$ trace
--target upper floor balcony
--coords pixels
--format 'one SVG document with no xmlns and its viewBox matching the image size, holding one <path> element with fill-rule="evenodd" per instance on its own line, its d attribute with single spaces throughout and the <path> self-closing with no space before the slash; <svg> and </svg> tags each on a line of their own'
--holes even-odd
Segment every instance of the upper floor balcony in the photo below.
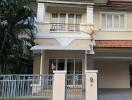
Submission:
<svg viewBox="0 0 132 100">
<path fill-rule="evenodd" d="M 45 16 L 47 16 L 47 22 L 43 23 L 38 23 L 39 25 L 39 27 L 44 27 L 46 28 L 42 31 L 58 32 L 79 32 L 81 27 L 82 19 L 84 16 L 82 14 L 70 13 L 66 13 L 62 12 L 64 13 L 48 13 L 50 14 Z"/>
<path fill-rule="evenodd" d="M 69 45 L 71 50 L 75 50 L 75 48 L 89 48 L 92 50 L 93 45 L 94 43 L 93 39 L 91 35 L 86 33 L 92 33 L 90 32 L 85 32 L 85 28 L 88 29 L 87 26 L 93 26 L 93 5 L 87 4 L 83 5 L 83 4 L 81 5 L 78 3 L 78 5 L 75 5 L 76 0 L 74 0 L 73 4 L 72 2 L 68 4 L 62 4 L 60 3 L 56 4 L 55 5 L 55 1 L 61 1 L 63 0 L 51 0 L 54 1 L 53 3 L 46 3 L 50 1 L 50 0 L 47 0 L 47 2 L 38 2 L 37 17 L 37 26 L 38 32 L 36 36 L 35 43 L 42 46 L 46 46 L 45 50 L 46 49 L 47 51 L 47 46 L 49 47 L 57 46 L 56 50 L 59 46 L 59 50 L 66 50 L 67 47 L 69 51 Z M 38 47 L 37 47 L 37 49 L 42 49 Z M 78 2 L 79 2 L 79 0 L 77 0 Z M 67 1 L 66 3 L 68 3 Z M 84 31 L 83 29 L 84 27 Z M 49 48 L 48 49 L 49 51 Z"/>
<path fill-rule="evenodd" d="M 63 6 L 59 4 L 58 6 L 54 5 L 47 5 L 47 3 L 38 3 L 37 19 L 38 25 L 37 24 L 38 28 L 38 33 L 44 33 L 59 32 L 64 33 L 62 32 L 66 33 L 66 32 L 70 33 L 77 32 L 79 33 L 81 30 L 82 26 L 84 27 L 89 26 L 93 26 L 93 6 L 89 5 L 86 5 L 82 8 L 80 8 L 76 6 L 73 7 L 69 6 L 61 7 Z"/>
<path fill-rule="evenodd" d="M 93 24 L 77 24 L 63 23 L 38 23 L 37 27 L 38 25 L 38 33 L 69 33 L 67 34 L 73 33 L 71 34 L 76 33 L 81 33 L 82 32 L 87 33 L 87 31 L 90 30 L 88 29 L 93 27 Z"/>
</svg>

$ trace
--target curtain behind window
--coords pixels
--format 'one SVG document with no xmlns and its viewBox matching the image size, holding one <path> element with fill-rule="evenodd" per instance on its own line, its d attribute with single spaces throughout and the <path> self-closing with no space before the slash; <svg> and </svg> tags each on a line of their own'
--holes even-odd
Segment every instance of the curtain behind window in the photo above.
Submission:
<svg viewBox="0 0 132 100">
<path fill-rule="evenodd" d="M 107 28 L 112 28 L 112 15 L 107 15 Z"/>
</svg>

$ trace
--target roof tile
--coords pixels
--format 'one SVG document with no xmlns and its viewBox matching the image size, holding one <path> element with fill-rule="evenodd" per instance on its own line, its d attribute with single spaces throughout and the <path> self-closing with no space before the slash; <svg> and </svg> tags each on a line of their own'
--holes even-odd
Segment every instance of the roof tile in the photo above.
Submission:
<svg viewBox="0 0 132 100">
<path fill-rule="evenodd" d="M 96 47 L 107 47 L 105 48 L 109 47 L 113 48 L 111 47 L 117 47 L 115 48 L 119 47 L 126 48 L 131 48 L 132 46 L 132 40 L 97 40 L 96 43 Z"/>
</svg>

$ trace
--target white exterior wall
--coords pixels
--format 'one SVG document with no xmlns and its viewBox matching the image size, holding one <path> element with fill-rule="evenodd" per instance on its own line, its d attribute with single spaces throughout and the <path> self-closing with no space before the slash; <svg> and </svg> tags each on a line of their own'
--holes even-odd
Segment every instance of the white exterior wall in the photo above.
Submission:
<svg viewBox="0 0 132 100">
<path fill-rule="evenodd" d="M 98 75 L 99 88 L 130 88 L 130 79 L 129 70 L 129 66 L 128 62 L 119 60 L 99 60 L 94 62 L 95 69 L 98 69 L 99 70 Z"/>
</svg>

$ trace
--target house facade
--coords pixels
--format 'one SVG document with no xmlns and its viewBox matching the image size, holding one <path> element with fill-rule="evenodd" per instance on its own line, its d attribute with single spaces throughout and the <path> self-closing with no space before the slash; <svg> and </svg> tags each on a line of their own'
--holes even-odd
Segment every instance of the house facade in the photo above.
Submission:
<svg viewBox="0 0 132 100">
<path fill-rule="evenodd" d="M 125 1 L 120 2 L 119 0 L 37 0 L 37 26 L 38 32 L 37 32 L 35 41 L 36 45 L 32 49 L 34 53 L 34 57 L 33 74 L 52 74 L 54 70 L 66 70 L 68 74 L 74 74 L 72 75 L 80 74 L 84 74 L 86 70 L 99 70 L 98 76 L 99 88 L 130 88 L 130 74 L 129 67 L 131 63 L 132 57 L 132 28 L 131 30 L 132 25 L 131 18 L 132 18 L 131 7 L 127 5 L 131 3 L 131 1 Z"/>
</svg>

